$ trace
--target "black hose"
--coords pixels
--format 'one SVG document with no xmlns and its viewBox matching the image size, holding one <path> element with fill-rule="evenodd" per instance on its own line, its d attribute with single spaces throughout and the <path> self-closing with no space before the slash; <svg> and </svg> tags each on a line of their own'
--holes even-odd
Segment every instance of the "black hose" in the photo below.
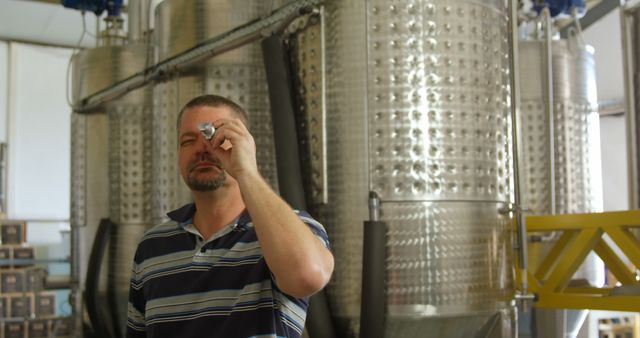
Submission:
<svg viewBox="0 0 640 338">
<path fill-rule="evenodd" d="M 293 209 L 307 210 L 303 184 L 294 109 L 294 97 L 287 50 L 281 35 L 273 35 L 262 40 L 263 55 L 267 79 L 272 118 L 280 195 Z M 311 297 L 307 320 L 307 329 L 311 338 L 336 338 L 336 333 L 324 290 Z"/>
<path fill-rule="evenodd" d="M 101 273 L 103 259 L 109 240 L 110 231 L 114 224 L 108 219 L 102 219 L 99 224 L 90 254 L 85 282 L 85 298 L 84 296 L 86 310 L 93 329 L 93 333 L 96 338 L 116 338 L 114 328 L 108 324 L 113 322 L 110 317 L 100 305 L 101 303 L 99 291 L 100 271 Z"/>
<path fill-rule="evenodd" d="M 381 221 L 364 221 L 362 286 L 360 324 L 360 338 L 380 338 L 384 337 L 385 323 L 385 302 L 386 298 L 385 293 L 386 266 L 386 224 Z"/>
</svg>

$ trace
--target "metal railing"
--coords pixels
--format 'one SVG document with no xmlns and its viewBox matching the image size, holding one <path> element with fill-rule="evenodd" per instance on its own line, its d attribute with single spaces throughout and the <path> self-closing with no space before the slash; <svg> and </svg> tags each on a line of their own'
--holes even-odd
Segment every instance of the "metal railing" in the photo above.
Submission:
<svg viewBox="0 0 640 338">
<path fill-rule="evenodd" d="M 544 308 L 591 309 L 640 312 L 640 277 L 636 274 L 640 266 L 640 241 L 631 230 L 640 227 L 640 210 L 584 214 L 537 216 L 527 216 L 527 234 L 556 231 L 562 234 L 538 265 L 531 264 L 527 270 L 530 291 L 537 295 L 534 306 Z M 619 285 L 598 287 L 581 285 L 575 286 L 570 280 L 591 252 L 595 252 L 604 262 L 609 271 L 618 281 Z M 621 255 L 626 256 L 628 262 Z M 518 278 L 522 277 L 519 273 Z"/>
</svg>

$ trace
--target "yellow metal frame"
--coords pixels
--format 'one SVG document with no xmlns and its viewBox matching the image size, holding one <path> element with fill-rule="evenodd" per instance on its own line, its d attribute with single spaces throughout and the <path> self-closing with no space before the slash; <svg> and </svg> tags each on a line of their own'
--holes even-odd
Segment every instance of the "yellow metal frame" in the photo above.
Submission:
<svg viewBox="0 0 640 338">
<path fill-rule="evenodd" d="M 529 267 L 528 275 L 529 291 L 537 294 L 538 298 L 534 305 L 538 307 L 550 308 L 591 309 L 640 312 L 640 283 L 637 279 L 635 271 L 626 266 L 602 236 L 607 234 L 636 268 L 640 270 L 640 241 L 630 230 L 635 227 L 640 227 L 640 210 L 630 210 L 632 211 L 546 216 L 530 216 L 526 218 L 527 233 L 554 232 L 562 232 L 551 249 L 537 266 Z M 638 287 L 638 295 L 615 295 L 613 287 L 569 287 L 569 281 L 591 251 L 596 253 L 622 285 L 633 285 Z"/>
</svg>

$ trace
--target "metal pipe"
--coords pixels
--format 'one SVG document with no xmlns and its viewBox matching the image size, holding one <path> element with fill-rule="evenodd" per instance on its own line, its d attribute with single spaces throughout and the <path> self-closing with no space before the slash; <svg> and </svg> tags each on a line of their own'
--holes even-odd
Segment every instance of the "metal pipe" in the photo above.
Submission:
<svg viewBox="0 0 640 338">
<path fill-rule="evenodd" d="M 203 43 L 162 62 L 148 67 L 144 70 L 129 77 L 85 98 L 81 99 L 74 103 L 73 110 L 78 113 L 88 113 L 104 103 L 122 96 L 157 79 L 165 78 L 170 75 L 185 70 L 210 58 L 263 38 L 265 31 L 272 31 L 282 26 L 287 20 L 293 20 L 298 16 L 294 13 L 306 13 L 307 7 L 318 5 L 321 0 L 301 0 L 291 2 L 260 20 L 251 22 L 212 38 Z"/>
<path fill-rule="evenodd" d="M 553 72 L 552 28 L 553 29 L 549 7 L 545 7 L 542 12 L 545 23 L 545 30 L 544 59 L 544 74 L 546 85 L 546 91 L 547 101 L 546 103 L 548 119 L 548 127 L 549 175 L 549 198 L 550 208 L 549 210 L 551 214 L 556 214 L 555 173 L 555 124 L 554 101 Z"/>
<path fill-rule="evenodd" d="M 70 255 L 71 259 L 70 266 L 71 289 L 70 300 L 72 311 L 72 315 L 74 319 L 74 332 L 82 332 L 84 320 L 84 301 L 81 277 L 80 257 L 81 257 L 80 247 L 81 229 L 77 224 L 71 224 L 70 243 Z"/>
<path fill-rule="evenodd" d="M 525 218 L 522 214 L 520 176 L 518 163 L 519 163 L 520 146 L 518 129 L 520 125 L 520 103 L 519 82 L 518 22 L 517 10 L 518 6 L 518 0 L 510 0 L 508 3 L 509 21 L 509 33 L 510 71 L 511 89 L 510 94 L 511 104 L 512 134 L 513 164 L 514 192 L 515 216 L 517 224 L 518 248 L 520 267 L 521 283 L 520 287 L 522 293 L 527 293 L 528 286 L 527 275 L 527 261 L 528 257 L 527 250 L 527 240 Z"/>
<path fill-rule="evenodd" d="M 150 0 L 129 0 L 128 9 L 129 7 L 128 18 L 128 31 L 127 33 L 129 42 L 143 41 L 144 40 L 149 29 L 149 4 Z"/>
<path fill-rule="evenodd" d="M 113 325 L 115 322 L 110 316 L 100 298 L 99 289 L 99 285 L 100 273 L 104 256 L 107 249 L 107 243 L 111 229 L 115 224 L 108 219 L 102 219 L 98 227 L 90 254 L 90 259 L 85 282 L 86 287 L 85 302 L 87 313 L 96 336 L 100 338 L 116 338 L 116 331 Z"/>
<path fill-rule="evenodd" d="M 273 35 L 262 40 L 263 55 L 268 85 L 269 99 L 271 107 L 278 178 L 280 194 L 285 201 L 294 209 L 307 210 L 307 205 L 303 187 L 302 173 L 299 155 L 297 130 L 295 121 L 294 94 L 287 53 L 282 36 L 278 35 Z M 311 338 L 332 338 L 337 337 L 324 289 L 312 296 L 309 305 L 309 312 L 306 325 Z"/>
<path fill-rule="evenodd" d="M 362 279 L 362 288 L 360 318 L 360 332 L 359 337 L 364 338 L 381 338 L 385 336 L 386 291 L 385 292 L 386 276 L 386 224 L 379 220 L 379 215 L 380 201 L 378 195 L 374 192 L 370 192 L 369 199 L 369 208 L 370 220 L 364 222 Z"/>
<path fill-rule="evenodd" d="M 625 1 L 621 0 L 620 13 L 623 59 L 626 108 L 627 153 L 628 185 L 628 209 L 635 209 L 640 207 L 638 203 L 639 199 L 638 164 L 636 120 L 635 92 L 634 79 L 635 69 L 633 60 L 634 52 L 632 48 L 633 44 L 631 40 L 632 36 L 628 19 L 628 13 L 631 9 L 626 9 Z"/>
</svg>

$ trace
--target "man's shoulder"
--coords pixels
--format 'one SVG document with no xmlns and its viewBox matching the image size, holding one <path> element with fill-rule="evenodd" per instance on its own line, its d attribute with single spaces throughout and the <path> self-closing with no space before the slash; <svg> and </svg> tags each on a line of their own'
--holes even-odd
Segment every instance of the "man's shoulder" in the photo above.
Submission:
<svg viewBox="0 0 640 338">
<path fill-rule="evenodd" d="M 181 248 L 181 247 L 186 245 L 184 240 L 177 240 L 187 233 L 180 224 L 171 220 L 166 222 L 156 225 L 146 231 L 140 239 L 138 244 L 134 261 L 140 263 L 150 258 L 165 255 Z"/>
<path fill-rule="evenodd" d="M 152 227 L 145 232 L 142 237 L 140 241 L 141 242 L 149 239 L 158 238 L 168 237 L 184 232 L 184 230 L 177 221 L 169 220 L 168 221 L 158 224 Z"/>
</svg>

